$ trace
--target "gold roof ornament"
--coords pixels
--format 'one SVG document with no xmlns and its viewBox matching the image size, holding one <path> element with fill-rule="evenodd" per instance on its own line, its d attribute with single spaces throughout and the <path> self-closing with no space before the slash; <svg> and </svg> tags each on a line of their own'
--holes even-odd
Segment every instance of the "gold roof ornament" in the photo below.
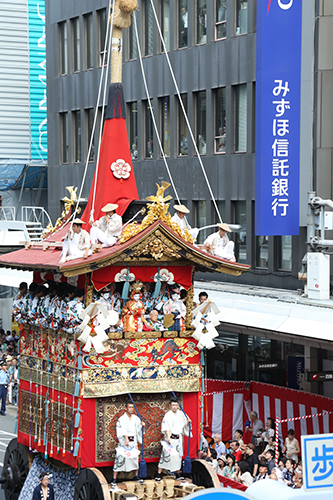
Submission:
<svg viewBox="0 0 333 500">
<path fill-rule="evenodd" d="M 130 286 L 132 293 L 133 291 L 136 292 L 140 292 L 143 287 L 143 283 L 139 280 L 137 280 Z"/>
<path fill-rule="evenodd" d="M 138 234 L 155 222 L 156 220 L 160 220 L 164 222 L 175 232 L 189 243 L 193 243 L 194 241 L 187 228 L 183 232 L 180 228 L 179 225 L 171 220 L 171 216 L 168 210 L 170 205 L 168 202 L 173 198 L 169 195 L 164 197 L 165 190 L 171 185 L 163 180 L 161 186 L 157 185 L 157 191 L 155 196 L 150 196 L 146 198 L 150 203 L 148 207 L 148 213 L 144 219 L 143 219 L 141 224 L 134 222 L 126 226 L 123 231 L 122 235 L 119 240 L 120 244 L 125 242 L 137 234 Z"/>
<path fill-rule="evenodd" d="M 64 209 L 53 227 L 51 223 L 48 225 L 42 235 L 42 239 L 50 235 L 58 230 L 69 216 L 72 210 L 72 207 L 76 206 L 77 200 L 77 187 L 69 186 L 65 188 L 69 193 L 70 197 L 69 199 L 66 195 L 61 201 L 65 202 Z M 81 211 L 81 208 L 78 206 L 77 213 L 78 215 Z"/>
</svg>

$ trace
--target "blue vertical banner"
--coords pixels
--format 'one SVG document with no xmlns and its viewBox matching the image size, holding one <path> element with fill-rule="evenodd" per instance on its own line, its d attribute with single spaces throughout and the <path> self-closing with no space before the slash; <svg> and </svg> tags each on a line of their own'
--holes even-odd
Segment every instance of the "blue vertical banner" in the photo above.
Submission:
<svg viewBox="0 0 333 500">
<path fill-rule="evenodd" d="M 29 30 L 29 68 L 30 90 L 30 111 L 31 159 L 47 160 L 47 106 L 46 73 L 46 45 L 45 22 L 45 0 L 28 0 Z"/>
<path fill-rule="evenodd" d="M 268 235 L 299 235 L 299 172 L 300 120 L 301 64 L 302 0 L 257 0 L 256 71 L 256 136 L 255 159 L 255 234 L 259 236 Z"/>
</svg>

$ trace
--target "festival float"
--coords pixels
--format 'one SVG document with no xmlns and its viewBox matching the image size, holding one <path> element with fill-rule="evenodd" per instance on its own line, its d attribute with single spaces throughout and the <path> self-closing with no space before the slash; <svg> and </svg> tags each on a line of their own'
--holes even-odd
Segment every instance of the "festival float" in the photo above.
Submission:
<svg viewBox="0 0 333 500">
<path fill-rule="evenodd" d="M 117 212 L 123 219 L 122 235 L 111 248 L 95 244 L 89 257 L 68 260 L 60 264 L 63 241 L 77 215 L 76 191 L 71 189 L 65 212 L 40 243 L 30 243 L 23 249 L 1 256 L 0 267 L 33 271 L 35 283 L 53 286 L 64 282 L 84 292 L 84 301 L 73 324 L 65 323 L 51 313 L 46 317 L 22 314 L 20 318 L 20 376 L 18 422 L 18 437 L 10 442 L 6 452 L 2 476 L 6 499 L 28 498 L 40 472 L 52 470 L 58 485 L 59 498 L 108 500 L 128 495 L 139 498 L 169 498 L 184 496 L 200 487 L 221 486 L 217 475 L 208 463 L 197 458 L 202 430 L 202 349 L 213 347 L 218 321 L 212 308 L 196 308 L 194 316 L 193 285 L 196 272 L 215 272 L 239 275 L 250 266 L 218 258 L 197 245 L 187 229 L 183 231 L 171 218 L 169 210 L 172 197 L 165 192 L 171 184 L 162 180 L 155 195 L 140 203 L 135 180 L 125 123 L 125 108 L 121 84 L 112 62 L 111 80 L 105 123 L 98 160 L 87 206 L 81 218 L 86 230 L 90 231 L 89 221 L 98 219 L 103 215 L 102 208 L 109 203 L 118 205 Z M 110 489 L 116 446 L 116 421 L 124 412 L 126 400 L 131 396 L 145 425 L 144 440 L 141 458 L 148 465 L 148 477 L 153 478 L 161 452 L 161 423 L 173 391 L 191 421 L 192 437 L 184 441 L 184 454 L 192 458 L 192 470 L 183 486 L 180 481 L 165 476 L 161 484 L 147 478 L 143 485 L 121 476 L 116 490 Z M 130 12 L 125 9 L 118 20 L 115 9 L 112 38 L 121 38 L 121 31 L 130 21 Z M 150 319 L 147 315 L 155 306 L 158 313 Z M 208 317 L 204 327 L 201 319 L 204 314 Z M 182 302 L 179 296 L 180 289 L 184 290 Z M 121 52 L 113 52 L 121 61 Z"/>
</svg>

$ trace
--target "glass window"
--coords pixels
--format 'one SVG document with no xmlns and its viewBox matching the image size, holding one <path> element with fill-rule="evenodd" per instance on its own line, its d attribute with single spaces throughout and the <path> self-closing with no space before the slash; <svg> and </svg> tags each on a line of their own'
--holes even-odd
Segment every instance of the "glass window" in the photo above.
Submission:
<svg viewBox="0 0 333 500">
<path fill-rule="evenodd" d="M 138 157 L 138 107 L 137 102 L 133 102 L 128 104 L 129 112 L 129 121 L 130 121 L 129 125 L 130 133 L 131 155 L 132 159 L 137 159 Z"/>
<path fill-rule="evenodd" d="M 74 113 L 73 111 L 74 137 L 74 162 L 81 162 L 82 160 L 81 145 L 81 111 L 75 111 Z"/>
<path fill-rule="evenodd" d="M 226 149 L 226 88 L 221 88 L 217 90 L 216 97 L 216 110 L 215 131 L 216 129 L 215 136 L 215 153 L 225 153 Z"/>
<path fill-rule="evenodd" d="M 225 222 L 225 215 L 226 211 L 225 206 L 225 201 L 223 200 L 218 200 L 216 203 L 223 222 Z M 212 208 L 214 208 L 215 216 L 215 223 L 220 223 L 220 220 L 216 212 L 215 207 Z M 216 229 L 217 231 L 217 228 Z"/>
<path fill-rule="evenodd" d="M 166 97 L 161 99 L 161 107 L 162 129 L 162 144 L 164 151 L 165 156 L 170 156 L 170 97 Z"/>
<path fill-rule="evenodd" d="M 237 262 L 242 263 L 247 263 L 246 242 L 246 201 L 239 201 L 235 203 L 235 224 L 238 224 L 242 226 L 241 230 L 235 233 L 235 255 Z"/>
<path fill-rule="evenodd" d="M 66 22 L 61 22 L 63 23 L 59 23 L 59 38 L 60 60 L 60 75 L 64 75 L 68 73 L 68 57 L 67 36 L 67 26 Z"/>
<path fill-rule="evenodd" d="M 146 2 L 145 1 L 144 7 L 145 5 L 145 32 L 144 30 L 145 38 L 145 56 L 148 56 L 153 54 L 153 34 L 154 16 L 152 6 L 150 0 Z"/>
<path fill-rule="evenodd" d="M 199 228 L 203 227 L 207 225 L 206 206 L 206 201 L 202 200 L 197 202 L 197 227 Z M 198 232 L 197 243 L 202 244 L 205 240 L 207 237 L 207 231 L 206 229 Z"/>
<path fill-rule="evenodd" d="M 132 17 L 132 22 L 129 28 L 129 60 L 138 58 L 138 51 L 136 34 L 135 29 L 134 19 Z M 133 17 L 135 14 L 134 12 Z"/>
<path fill-rule="evenodd" d="M 147 101 L 145 101 L 145 157 L 148 158 L 153 158 L 154 153 L 153 144 L 153 122 L 149 105 Z"/>
<path fill-rule="evenodd" d="M 60 127 L 61 149 L 61 163 L 64 164 L 68 164 L 69 160 L 69 147 L 68 126 L 68 113 L 66 112 L 64 113 L 60 113 Z"/>
<path fill-rule="evenodd" d="M 162 29 L 162 33 L 167 51 L 171 50 L 170 49 L 170 0 L 163 0 L 162 3 L 161 7 Z M 163 46 L 161 43 L 161 50 L 163 53 Z"/>
<path fill-rule="evenodd" d="M 197 44 L 199 44 L 206 43 L 207 39 L 207 11 L 206 0 L 197 0 L 197 27 L 196 31 L 197 35 Z"/>
<path fill-rule="evenodd" d="M 89 148 L 93 128 L 94 118 L 94 110 L 95 109 L 91 108 L 87 110 L 86 111 L 86 121 L 87 141 L 86 139 L 87 148 Z M 93 138 L 92 145 L 88 161 L 92 163 L 95 159 L 94 136 Z"/>
<path fill-rule="evenodd" d="M 268 268 L 268 248 L 269 236 L 256 236 L 256 267 L 263 268 Z"/>
<path fill-rule="evenodd" d="M 179 44 L 178 42 L 179 48 L 187 47 L 188 43 L 188 4 L 187 0 L 179 0 Z"/>
<path fill-rule="evenodd" d="M 292 236 L 288 235 L 283 235 L 278 238 L 278 270 L 292 271 Z"/>
<path fill-rule="evenodd" d="M 89 69 L 93 67 L 94 58 L 93 55 L 94 54 L 93 49 L 93 19 L 92 12 L 84 16 L 85 23 L 86 45 L 86 69 Z"/>
<path fill-rule="evenodd" d="M 180 102 L 178 101 L 179 111 L 179 156 L 184 156 L 188 155 L 188 128 L 184 115 Z M 187 94 L 182 94 L 181 97 L 182 102 L 186 113 L 187 115 Z M 178 96 L 177 99 L 178 100 Z"/>
<path fill-rule="evenodd" d="M 73 47 L 73 71 L 75 72 L 79 72 L 81 68 L 80 65 L 80 31 L 79 18 L 76 18 L 72 20 L 72 25 Z"/>
<path fill-rule="evenodd" d="M 206 154 L 206 91 L 202 91 L 198 93 L 197 110 L 197 129 L 198 145 L 199 153 L 203 155 Z"/>
<path fill-rule="evenodd" d="M 100 60 L 99 63 L 102 67 L 104 54 L 105 51 L 105 66 L 106 64 L 107 51 L 106 50 L 104 51 L 105 45 L 106 34 L 107 28 L 107 9 L 101 9 L 101 10 L 97 12 L 98 16 L 99 28 L 99 58 Z"/>
<path fill-rule="evenodd" d="M 237 0 L 236 5 L 236 35 L 247 33 L 248 25 L 248 1 L 246 0 Z"/>
<path fill-rule="evenodd" d="M 246 152 L 247 148 L 247 84 L 243 84 L 235 87 L 235 152 Z"/>
<path fill-rule="evenodd" d="M 221 39 L 226 38 L 226 26 L 227 20 L 226 22 L 227 8 L 227 0 L 216 0 L 216 21 L 215 23 L 216 31 L 215 35 L 216 39 Z"/>
</svg>

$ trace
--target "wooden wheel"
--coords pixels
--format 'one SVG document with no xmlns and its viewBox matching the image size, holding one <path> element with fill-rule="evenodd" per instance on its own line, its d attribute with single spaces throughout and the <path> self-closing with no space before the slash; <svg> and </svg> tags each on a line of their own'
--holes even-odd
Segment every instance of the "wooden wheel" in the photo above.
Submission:
<svg viewBox="0 0 333 500">
<path fill-rule="evenodd" d="M 74 500 L 111 500 L 109 490 L 109 486 L 104 476 L 98 469 L 94 468 L 88 468 L 82 470 L 77 481 L 74 494 Z"/>
<path fill-rule="evenodd" d="M 221 486 L 220 482 L 216 473 L 212 466 L 204 460 L 200 459 L 196 459 L 192 461 L 192 470 L 191 474 L 193 483 L 199 486 L 203 486 L 206 488 L 211 488 L 216 487 L 220 488 Z"/>
<path fill-rule="evenodd" d="M 1 479 L 2 487 L 4 490 L 6 500 L 17 500 L 29 471 L 29 464 L 28 455 L 26 447 L 18 443 L 16 437 L 9 442 L 5 453 L 4 462 Z"/>
</svg>

